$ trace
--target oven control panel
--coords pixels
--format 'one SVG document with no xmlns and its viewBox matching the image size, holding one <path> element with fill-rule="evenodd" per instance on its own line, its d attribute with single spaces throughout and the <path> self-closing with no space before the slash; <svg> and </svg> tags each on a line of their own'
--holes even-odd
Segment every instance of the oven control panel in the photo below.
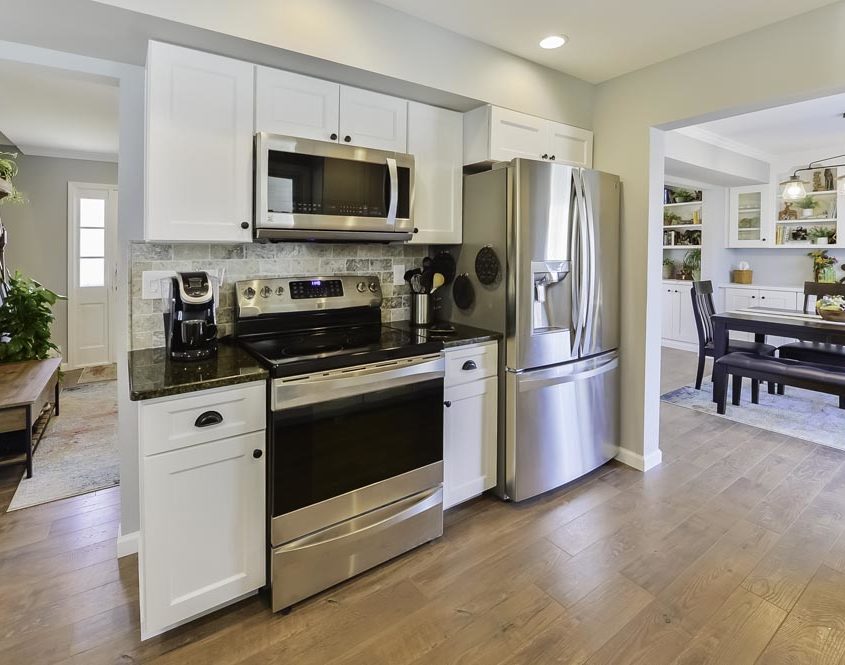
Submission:
<svg viewBox="0 0 845 665">
<path fill-rule="evenodd" d="M 266 315 L 359 307 L 380 307 L 382 299 L 379 277 L 375 276 L 342 275 L 344 276 L 326 276 L 252 279 L 236 282 L 235 288 L 236 306 L 236 317 L 241 318 L 252 318 Z"/>
</svg>

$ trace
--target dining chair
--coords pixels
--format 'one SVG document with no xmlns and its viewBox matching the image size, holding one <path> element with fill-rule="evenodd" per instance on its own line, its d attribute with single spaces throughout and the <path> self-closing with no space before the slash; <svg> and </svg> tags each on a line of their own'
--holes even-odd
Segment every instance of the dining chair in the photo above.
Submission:
<svg viewBox="0 0 845 665">
<path fill-rule="evenodd" d="M 699 342 L 698 361 L 695 388 L 701 390 L 706 358 L 714 356 L 713 326 L 712 317 L 715 313 L 712 281 L 692 281 L 691 294 L 693 310 Z M 775 346 L 761 342 L 755 342 L 740 340 L 729 340 L 728 352 L 743 352 L 754 353 L 764 356 L 773 356 L 776 350 Z M 769 392 L 773 392 L 774 386 L 770 383 Z"/>
<path fill-rule="evenodd" d="M 778 348 L 778 357 L 794 360 L 845 367 L 845 348 L 841 345 L 807 341 L 798 341 L 783 345 Z M 810 299 L 812 295 L 818 298 L 829 295 L 845 296 L 845 284 L 831 283 L 804 282 L 804 293 L 803 310 L 805 314 L 814 313 L 810 306 Z"/>
</svg>

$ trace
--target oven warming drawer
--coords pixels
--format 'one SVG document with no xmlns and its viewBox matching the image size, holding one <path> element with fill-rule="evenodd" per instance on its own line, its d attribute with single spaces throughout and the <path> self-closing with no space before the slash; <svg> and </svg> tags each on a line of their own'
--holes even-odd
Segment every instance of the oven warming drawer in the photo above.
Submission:
<svg viewBox="0 0 845 665">
<path fill-rule="evenodd" d="M 273 611 L 278 611 L 442 535 L 443 531 L 442 487 L 438 486 L 291 542 L 273 550 L 271 562 L 272 594 Z"/>
</svg>

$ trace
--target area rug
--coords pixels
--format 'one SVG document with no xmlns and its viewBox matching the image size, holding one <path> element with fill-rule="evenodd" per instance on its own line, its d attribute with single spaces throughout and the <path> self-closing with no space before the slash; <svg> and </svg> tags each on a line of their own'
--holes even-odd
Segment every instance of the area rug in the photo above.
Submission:
<svg viewBox="0 0 845 665">
<path fill-rule="evenodd" d="M 786 386 L 786 395 L 769 395 L 765 385 L 761 385 L 759 405 L 751 404 L 750 381 L 744 380 L 741 407 L 731 406 L 729 389 L 727 413 L 719 417 L 839 449 L 845 451 L 845 410 L 838 409 L 838 397 Z M 661 401 L 717 416 L 716 406 L 712 399 L 712 383 L 705 379 L 701 390 L 696 390 L 693 385 L 685 386 L 662 395 Z"/>
<path fill-rule="evenodd" d="M 61 392 L 60 415 L 52 418 L 36 451 L 33 462 L 33 477 L 29 479 L 23 477 L 8 508 L 11 511 L 114 486 L 119 483 L 119 461 L 117 443 L 117 385 L 115 381 L 101 381 L 93 383 L 81 384 Z"/>
</svg>

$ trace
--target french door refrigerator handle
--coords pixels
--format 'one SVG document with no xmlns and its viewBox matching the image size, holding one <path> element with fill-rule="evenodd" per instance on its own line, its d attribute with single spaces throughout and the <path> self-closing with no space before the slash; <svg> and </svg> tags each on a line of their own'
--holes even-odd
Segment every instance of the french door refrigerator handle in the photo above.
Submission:
<svg viewBox="0 0 845 665">
<path fill-rule="evenodd" d="M 395 225 L 398 205 L 398 172 L 396 160 L 393 158 L 386 158 L 390 182 L 388 211 L 387 218 L 388 225 Z"/>
<path fill-rule="evenodd" d="M 518 375 L 518 392 L 528 392 L 543 388 L 580 381 L 598 376 L 618 368 L 619 364 L 618 355 L 612 354 L 586 369 L 575 372 L 571 364 L 540 370 L 534 370 Z"/>
<path fill-rule="evenodd" d="M 572 196 L 570 202 L 570 217 L 572 221 L 570 237 L 570 254 L 572 262 L 571 279 L 571 320 L 575 336 L 572 345 L 572 355 L 577 357 L 580 344 L 581 329 L 579 324 L 581 323 L 580 306 L 581 281 L 580 276 L 582 259 L 579 253 L 580 220 L 579 215 L 579 209 L 577 204 L 578 190 L 575 172 L 573 171 L 571 184 L 572 188 Z"/>
<path fill-rule="evenodd" d="M 587 179 L 582 177 L 582 193 L 584 202 L 587 233 L 589 262 L 588 266 L 587 307 L 587 314 L 585 318 L 585 331 L 583 345 L 584 354 L 588 354 L 593 351 L 597 311 L 596 303 L 597 299 L 596 267 L 597 267 L 595 219 L 593 213 L 593 204 L 592 193 Z"/>
<path fill-rule="evenodd" d="M 583 355 L 582 351 L 585 345 L 585 338 L 587 334 L 587 316 L 589 305 L 589 272 L 591 260 L 589 253 L 589 232 L 586 208 L 584 199 L 583 182 L 579 171 L 574 169 L 573 174 L 575 185 L 575 194 L 578 210 L 578 238 L 579 246 L 578 251 L 579 263 L 576 267 L 579 272 L 579 293 L 578 316 L 576 338 L 573 350 L 578 355 Z"/>
</svg>

